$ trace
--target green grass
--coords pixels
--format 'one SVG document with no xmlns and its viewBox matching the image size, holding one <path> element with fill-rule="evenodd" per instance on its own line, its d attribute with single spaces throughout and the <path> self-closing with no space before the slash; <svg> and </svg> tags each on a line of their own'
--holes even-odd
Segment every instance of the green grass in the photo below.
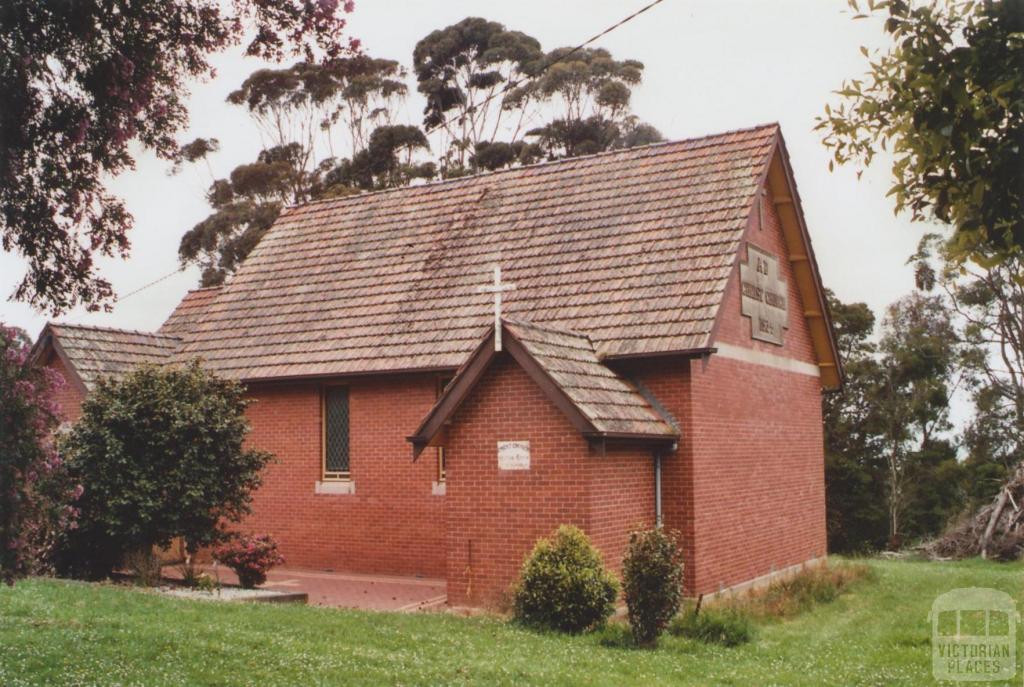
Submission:
<svg viewBox="0 0 1024 687">
<path fill-rule="evenodd" d="M 708 606 L 697 613 L 691 608 L 686 608 L 671 621 L 667 629 L 668 633 L 675 636 L 681 636 L 699 640 L 706 643 L 714 643 L 726 646 L 738 646 L 752 641 L 754 634 L 753 624 L 749 616 L 730 608 L 719 608 Z"/>
<path fill-rule="evenodd" d="M 44 580 L 23 581 L 12 588 L 0 587 L 0 685 L 260 685 L 661 685 L 932 685 L 928 612 L 934 596 L 959 586 L 999 587 L 1021 601 L 1024 565 L 969 561 L 954 563 L 872 561 L 873 579 L 854 585 L 836 599 L 785 620 L 759 620 L 753 642 L 732 649 L 678 637 L 664 636 L 657 650 L 631 650 L 607 632 L 577 638 L 538 634 L 495 619 L 428 615 L 375 614 L 303 607 L 217 604 L 170 599 L 133 589 Z"/>
</svg>

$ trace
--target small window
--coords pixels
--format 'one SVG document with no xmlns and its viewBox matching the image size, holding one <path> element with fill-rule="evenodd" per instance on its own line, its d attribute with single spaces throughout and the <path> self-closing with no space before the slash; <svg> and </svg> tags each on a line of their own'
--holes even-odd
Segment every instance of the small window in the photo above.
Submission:
<svg viewBox="0 0 1024 687">
<path fill-rule="evenodd" d="M 442 445 L 437 448 L 437 483 L 444 483 L 446 479 L 445 449 Z M 439 377 L 436 392 L 436 398 L 439 399 L 443 394 L 448 385 L 452 382 L 453 377 Z"/>
<path fill-rule="evenodd" d="M 331 386 L 324 390 L 324 429 L 323 433 L 324 443 L 323 478 L 327 480 L 334 479 L 350 479 L 349 431 L 349 399 L 347 387 Z"/>
</svg>

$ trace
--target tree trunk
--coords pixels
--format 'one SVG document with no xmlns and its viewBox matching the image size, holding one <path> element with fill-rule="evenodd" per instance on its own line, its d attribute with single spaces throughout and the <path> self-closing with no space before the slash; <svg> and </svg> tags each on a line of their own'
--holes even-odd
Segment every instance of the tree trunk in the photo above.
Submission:
<svg viewBox="0 0 1024 687">
<path fill-rule="evenodd" d="M 982 537 L 981 546 L 981 557 L 986 560 L 988 552 L 987 549 L 994 531 L 1002 512 L 1006 505 L 1009 496 L 1009 492 L 1008 488 L 1004 487 L 990 517 L 989 521 Z"/>
</svg>

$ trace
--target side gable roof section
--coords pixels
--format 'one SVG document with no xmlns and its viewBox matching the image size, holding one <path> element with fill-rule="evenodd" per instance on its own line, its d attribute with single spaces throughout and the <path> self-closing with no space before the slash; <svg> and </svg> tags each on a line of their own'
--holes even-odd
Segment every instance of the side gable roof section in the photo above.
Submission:
<svg viewBox="0 0 1024 687">
<path fill-rule="evenodd" d="M 748 216 L 748 225 L 757 214 L 762 188 L 774 205 L 779 218 L 789 261 L 805 311 L 798 314 L 807 319 L 823 388 L 834 390 L 842 387 L 844 377 L 828 305 L 790 162 L 781 131 L 777 131 L 758 183 L 759 192 L 752 199 Z M 720 303 L 709 335 L 707 352 L 715 353 L 714 343 L 723 313 Z M 738 273 L 742 250 L 737 247 L 732 266 L 732 275 Z"/>
<path fill-rule="evenodd" d="M 504 348 L 582 435 L 589 439 L 620 440 L 672 444 L 680 437 L 672 422 L 661 416 L 636 387 L 603 364 L 590 338 L 582 334 L 504 317 L 502 324 Z M 454 414 L 476 386 L 495 357 L 493 329 L 484 337 L 409 440 L 413 444 L 414 459 L 427 446 L 435 443 Z"/>
<path fill-rule="evenodd" d="M 85 391 L 91 391 L 101 377 L 116 377 L 137 364 L 162 364 L 167 362 L 181 342 L 178 337 L 135 331 L 88 326 L 48 323 L 40 334 L 31 352 L 32 360 L 38 361 L 51 350 L 60 358 L 65 367 L 74 377 L 73 381 Z"/>
</svg>

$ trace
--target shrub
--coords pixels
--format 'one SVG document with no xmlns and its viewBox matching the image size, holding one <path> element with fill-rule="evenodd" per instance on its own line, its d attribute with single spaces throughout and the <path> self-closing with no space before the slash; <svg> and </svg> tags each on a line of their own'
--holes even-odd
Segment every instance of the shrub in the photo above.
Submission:
<svg viewBox="0 0 1024 687">
<path fill-rule="evenodd" d="M 266 582 L 267 572 L 272 568 L 285 562 L 278 550 L 276 542 L 268 535 L 249 535 L 239 537 L 217 548 L 213 555 L 216 560 L 230 568 L 236 573 L 240 584 L 243 588 L 251 589 Z"/>
<path fill-rule="evenodd" d="M 731 647 L 750 642 L 754 634 L 752 622 L 747 615 L 735 609 L 708 607 L 701 610 L 686 611 L 672 620 L 668 627 L 670 634 L 690 638 L 706 643 L 713 643 Z"/>
<path fill-rule="evenodd" d="M 650 530 L 633 532 L 630 536 L 629 547 L 623 562 L 623 589 L 627 606 L 630 625 L 636 643 L 643 646 L 655 646 L 658 637 L 679 609 L 682 598 L 683 570 L 677 535 L 657 528 Z"/>
<path fill-rule="evenodd" d="M 4 326 L 0 322 L 0 580 L 12 583 L 15 578 L 28 574 L 42 574 L 50 571 L 53 549 L 63 532 L 74 526 L 77 513 L 73 504 L 82 491 L 70 478 L 52 440 L 60 420 L 54 393 L 64 382 L 52 369 L 35 366 L 29 358 L 29 340 L 23 331 Z"/>
<path fill-rule="evenodd" d="M 194 588 L 200 591 L 208 593 L 214 593 L 220 591 L 220 584 L 219 580 L 206 573 L 202 573 L 198 575 Z"/>
<path fill-rule="evenodd" d="M 201 567 L 197 564 L 196 557 L 188 551 L 183 540 L 179 539 L 178 544 L 180 557 L 176 568 L 180 576 L 182 585 L 189 588 L 197 588 L 199 581 L 202 576 Z"/>
<path fill-rule="evenodd" d="M 618 594 L 618 582 L 603 566 L 600 555 L 583 532 L 574 526 L 562 525 L 551 538 L 540 539 L 524 562 L 517 587 L 514 592 L 514 612 L 517 619 L 526 625 L 572 633 L 579 633 L 600 625 L 614 612 L 614 602 Z"/>
<path fill-rule="evenodd" d="M 79 503 L 79 525 L 62 546 L 62 572 L 92 579 L 108 575 L 131 552 L 169 546 L 174 537 L 183 537 L 189 553 L 223 540 L 225 523 L 237 522 L 250 511 L 251 494 L 260 483 L 260 474 L 270 455 L 242 446 L 249 427 L 244 415 L 247 404 L 241 384 L 219 378 L 194 363 L 181 368 L 138 367 L 117 380 L 102 380 L 82 405 L 82 415 L 61 447 L 68 453 L 68 467 L 85 489 Z"/>
</svg>

